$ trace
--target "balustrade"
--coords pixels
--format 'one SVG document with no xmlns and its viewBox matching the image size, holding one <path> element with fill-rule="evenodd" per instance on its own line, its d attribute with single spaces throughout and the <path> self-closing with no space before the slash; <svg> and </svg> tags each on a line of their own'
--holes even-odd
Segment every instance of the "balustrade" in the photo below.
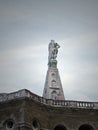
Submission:
<svg viewBox="0 0 98 130">
<path fill-rule="evenodd" d="M 25 97 L 30 98 L 31 98 L 31 99 L 46 105 L 48 105 L 56 107 L 64 107 L 79 108 L 94 109 L 98 109 L 98 102 L 93 103 L 95 102 L 88 102 L 76 101 L 62 100 L 58 100 L 46 99 L 30 92 L 30 91 L 24 89 L 13 93 L 7 94 L 3 93 L 5 94 L 0 94 L 0 102 L 8 101 L 11 100 L 15 99 L 19 98 L 17 99 L 22 98 L 27 98 Z"/>
</svg>

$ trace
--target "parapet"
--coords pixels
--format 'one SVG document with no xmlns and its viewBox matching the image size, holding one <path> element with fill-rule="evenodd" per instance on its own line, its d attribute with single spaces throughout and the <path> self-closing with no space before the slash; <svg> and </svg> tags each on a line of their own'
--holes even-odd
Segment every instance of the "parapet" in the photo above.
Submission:
<svg viewBox="0 0 98 130">
<path fill-rule="evenodd" d="M 98 109 L 98 102 L 93 102 L 79 101 L 63 100 L 56 100 L 50 99 L 46 99 L 33 93 L 26 89 L 24 89 L 11 93 L 1 93 L 0 96 L 0 103 L 7 102 L 9 101 L 19 99 L 17 100 L 24 98 L 29 98 L 33 100 L 42 104 L 54 107 L 60 107 L 71 108 L 75 108 L 90 109 Z"/>
</svg>

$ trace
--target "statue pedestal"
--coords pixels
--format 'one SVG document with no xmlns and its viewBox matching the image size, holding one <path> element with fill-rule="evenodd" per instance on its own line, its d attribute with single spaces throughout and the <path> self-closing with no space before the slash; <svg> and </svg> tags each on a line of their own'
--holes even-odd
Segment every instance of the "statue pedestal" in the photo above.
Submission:
<svg viewBox="0 0 98 130">
<path fill-rule="evenodd" d="M 47 99 L 60 100 L 65 100 L 64 94 L 63 91 L 61 82 L 59 74 L 57 67 L 57 60 L 55 59 L 51 59 L 48 64 L 48 69 L 46 79 L 43 93 L 43 97 Z"/>
<path fill-rule="evenodd" d="M 49 65 L 49 67 L 57 68 L 57 60 L 53 59 L 51 59 L 48 65 Z"/>
<path fill-rule="evenodd" d="M 54 63 L 56 62 L 52 62 L 52 66 L 48 68 L 47 74 L 46 77 L 44 89 L 43 93 L 43 97 L 47 99 L 60 100 L 65 100 L 65 99 L 62 86 L 59 73 L 58 69 L 55 67 L 54 68 L 55 64 Z"/>
</svg>

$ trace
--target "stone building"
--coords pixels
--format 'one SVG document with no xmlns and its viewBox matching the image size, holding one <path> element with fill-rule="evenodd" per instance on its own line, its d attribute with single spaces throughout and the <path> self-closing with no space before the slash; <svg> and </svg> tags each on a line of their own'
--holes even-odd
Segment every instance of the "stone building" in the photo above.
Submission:
<svg viewBox="0 0 98 130">
<path fill-rule="evenodd" d="M 71 101 L 65 100 L 60 100 L 46 99 L 37 95 L 34 94 L 29 91 L 24 89 L 25 90 L 20 90 L 16 92 L 8 94 L 4 94 L 0 95 L 0 130 L 98 130 L 98 103 L 92 102 Z"/>
<path fill-rule="evenodd" d="M 49 52 L 50 54 L 48 60 L 48 70 L 46 78 L 45 85 L 43 93 L 43 97 L 41 97 L 25 89 L 16 92 L 5 94 L 7 93 L 1 93 L 0 96 L 0 130 L 98 130 L 98 102 L 93 102 L 73 101 L 65 100 L 65 99 L 61 83 L 60 78 L 57 67 L 57 61 L 56 59 L 59 46 L 58 44 L 55 44 L 55 48 L 53 48 L 57 50 L 52 50 L 50 49 L 54 49 L 49 47 Z M 55 41 L 51 41 L 52 44 Z"/>
</svg>

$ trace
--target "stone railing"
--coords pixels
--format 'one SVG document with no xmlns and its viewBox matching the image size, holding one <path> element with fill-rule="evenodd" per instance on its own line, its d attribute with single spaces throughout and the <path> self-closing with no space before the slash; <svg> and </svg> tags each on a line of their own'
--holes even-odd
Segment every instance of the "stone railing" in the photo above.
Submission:
<svg viewBox="0 0 98 130">
<path fill-rule="evenodd" d="M 22 90 L 20 90 L 16 92 L 10 93 L 6 94 L 8 93 L 1 93 L 0 96 L 0 102 L 8 101 L 11 100 L 23 97 L 25 97 L 25 91 L 27 90 L 24 89 Z"/>
<path fill-rule="evenodd" d="M 98 102 L 91 102 L 77 101 L 63 100 L 58 100 L 46 99 L 37 95 L 32 93 L 29 91 L 25 89 L 21 90 L 20 90 L 16 92 L 5 94 L 7 93 L 1 93 L 0 96 L 0 102 L 10 101 L 11 100 L 24 98 L 28 97 L 26 98 L 31 98 L 31 99 L 46 105 L 57 107 L 66 107 L 75 108 L 79 108 L 94 109 L 98 109 Z"/>
</svg>

